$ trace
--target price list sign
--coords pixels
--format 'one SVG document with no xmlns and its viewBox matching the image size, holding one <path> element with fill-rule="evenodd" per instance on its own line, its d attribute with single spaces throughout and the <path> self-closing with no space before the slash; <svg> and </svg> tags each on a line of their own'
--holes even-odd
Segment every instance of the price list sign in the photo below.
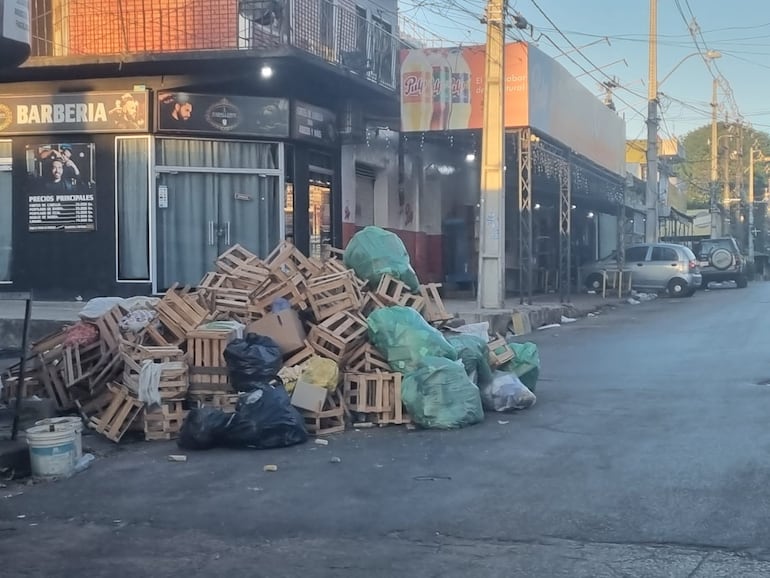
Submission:
<svg viewBox="0 0 770 578">
<path fill-rule="evenodd" d="M 94 231 L 96 227 L 96 218 L 95 195 L 90 192 L 85 194 L 35 195 L 29 196 L 29 232 L 52 231 L 62 231 L 81 232 Z"/>
</svg>

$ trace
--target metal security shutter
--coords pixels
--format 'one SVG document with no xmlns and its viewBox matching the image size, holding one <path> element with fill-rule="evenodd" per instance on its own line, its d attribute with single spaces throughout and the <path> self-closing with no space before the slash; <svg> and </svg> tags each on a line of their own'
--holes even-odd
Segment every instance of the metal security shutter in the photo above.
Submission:
<svg viewBox="0 0 770 578">
<path fill-rule="evenodd" d="M 374 224 L 374 201 L 376 174 L 376 169 L 372 166 L 360 163 L 356 163 L 355 167 L 356 185 L 355 225 L 362 227 Z"/>
</svg>

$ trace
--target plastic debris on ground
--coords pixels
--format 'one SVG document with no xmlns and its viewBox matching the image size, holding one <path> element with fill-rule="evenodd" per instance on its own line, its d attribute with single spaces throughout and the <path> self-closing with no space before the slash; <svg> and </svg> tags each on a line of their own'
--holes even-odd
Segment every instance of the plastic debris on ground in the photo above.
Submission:
<svg viewBox="0 0 770 578">
<path fill-rule="evenodd" d="M 502 412 L 527 409 L 535 404 L 536 396 L 520 380 L 515 374 L 497 370 L 491 382 L 481 386 L 480 390 L 484 409 L 488 411 Z"/>
<path fill-rule="evenodd" d="M 279 347 L 271 337 L 250 333 L 242 339 L 235 339 L 228 344 L 224 352 L 224 356 L 233 385 L 237 391 L 243 392 L 252 390 L 257 382 L 270 379 L 277 376 L 283 366 L 283 355 Z"/>
<path fill-rule="evenodd" d="M 519 343 L 508 341 L 515 354 L 514 359 L 497 369 L 515 374 L 530 391 L 535 392 L 540 372 L 541 362 L 537 345 L 531 342 Z"/>
<path fill-rule="evenodd" d="M 567 324 L 576 322 L 578 320 L 575 318 L 571 318 L 564 315 L 562 315 L 561 318 L 561 323 L 563 324 Z"/>
<path fill-rule="evenodd" d="M 370 342 L 385 356 L 392 370 L 404 373 L 414 370 L 425 357 L 442 357 L 453 361 L 457 360 L 457 353 L 454 347 L 414 309 L 400 306 L 378 308 L 368 316 L 367 323 Z"/>
<path fill-rule="evenodd" d="M 484 417 L 479 388 L 469 380 L 462 362 L 439 357 L 425 357 L 411 372 L 407 373 L 402 383 L 402 396 L 404 404 L 414 423 L 424 428 L 433 429 L 454 429 L 472 425 L 483 421 Z"/>
<path fill-rule="evenodd" d="M 389 275 L 406 284 L 412 292 L 418 291 L 419 283 L 416 274 L 411 266 L 409 255 L 402 240 L 396 234 L 374 226 L 369 226 L 356 233 L 350 241 L 345 250 L 343 259 L 346 266 L 354 270 L 358 277 L 369 282 L 369 287 L 376 288 L 384 275 Z"/>
</svg>

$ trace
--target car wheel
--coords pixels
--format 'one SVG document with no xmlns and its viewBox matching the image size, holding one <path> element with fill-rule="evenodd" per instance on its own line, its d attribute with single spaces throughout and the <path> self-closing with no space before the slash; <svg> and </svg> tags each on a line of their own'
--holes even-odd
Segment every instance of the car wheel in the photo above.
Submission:
<svg viewBox="0 0 770 578">
<path fill-rule="evenodd" d="M 669 282 L 668 288 L 669 294 L 673 297 L 680 297 L 684 296 L 687 292 L 688 288 L 687 283 L 681 279 L 674 279 Z"/>
<path fill-rule="evenodd" d="M 590 275 L 586 280 L 585 284 L 587 289 L 592 291 L 599 292 L 602 290 L 603 282 L 603 277 L 599 274 L 595 273 Z"/>
<path fill-rule="evenodd" d="M 746 288 L 748 285 L 748 281 L 747 277 L 743 276 L 736 278 L 736 283 L 738 288 L 743 289 L 741 288 Z"/>
</svg>

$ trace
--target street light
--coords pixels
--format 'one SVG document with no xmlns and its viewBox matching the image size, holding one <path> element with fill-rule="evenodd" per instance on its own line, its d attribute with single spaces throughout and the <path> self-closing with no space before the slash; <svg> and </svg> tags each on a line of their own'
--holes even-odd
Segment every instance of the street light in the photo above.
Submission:
<svg viewBox="0 0 770 578">
<path fill-rule="evenodd" d="M 714 50 L 709 50 L 704 54 L 700 52 L 695 52 L 685 56 L 680 60 L 662 80 L 658 82 L 658 88 L 686 61 L 693 57 L 698 56 L 702 56 L 709 61 L 721 58 L 722 54 L 718 51 Z"/>
</svg>

